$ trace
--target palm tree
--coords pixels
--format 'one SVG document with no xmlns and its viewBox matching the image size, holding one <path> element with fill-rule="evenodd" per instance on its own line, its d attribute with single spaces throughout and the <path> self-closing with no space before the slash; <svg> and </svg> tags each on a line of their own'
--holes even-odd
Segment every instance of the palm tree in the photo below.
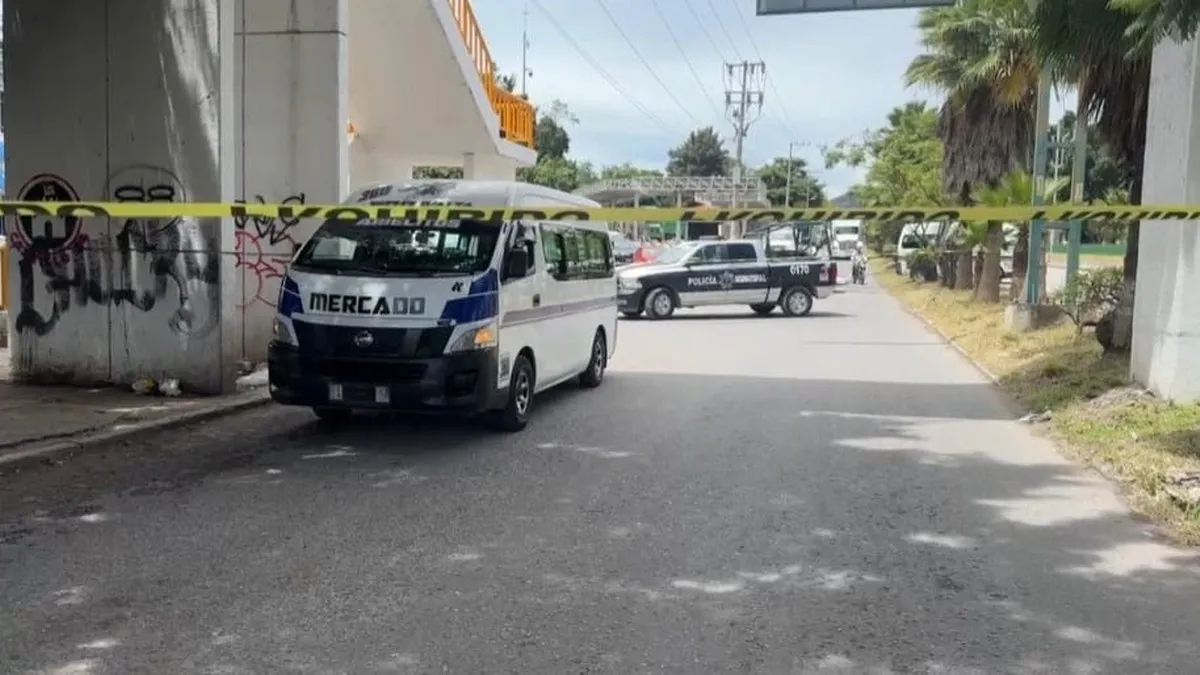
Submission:
<svg viewBox="0 0 1200 675">
<path fill-rule="evenodd" d="M 1031 203 L 1035 191 L 1033 176 L 1024 170 L 1017 170 L 1007 175 L 995 186 L 980 192 L 976 199 L 980 204 L 991 207 L 1027 206 Z M 1016 223 L 1017 239 L 1013 248 L 1013 277 L 1010 289 L 1010 302 L 1024 296 L 1024 287 L 1027 282 L 1029 245 L 1029 222 Z M 1046 180 L 1042 196 L 1046 201 L 1069 184 L 1069 179 L 1063 178 Z M 1041 248 L 1041 271 L 1039 288 L 1044 300 L 1046 295 L 1046 247 Z"/>
<path fill-rule="evenodd" d="M 1086 116 L 1094 122 L 1096 131 L 1109 147 L 1117 161 L 1131 168 L 1130 203 L 1141 204 L 1151 57 L 1154 45 L 1164 38 L 1191 39 L 1200 23 L 1200 4 L 1192 0 L 1040 0 L 1035 16 L 1035 43 L 1046 64 L 1060 81 L 1076 82 Z M 1127 350 L 1130 345 L 1138 254 L 1139 223 L 1130 224 L 1124 264 L 1125 286 L 1121 301 L 1113 312 L 1112 350 Z"/>
<path fill-rule="evenodd" d="M 926 53 L 915 58 L 906 71 L 906 84 L 928 86 L 947 96 L 939 114 L 938 134 L 945 146 L 943 161 L 943 188 L 948 194 L 957 195 L 961 203 L 970 203 L 975 192 L 997 185 L 1004 176 L 1017 169 L 1029 166 L 1033 136 L 1033 113 L 1041 68 L 1033 44 L 1032 14 L 1026 0 L 964 0 L 955 6 L 922 10 L 918 23 Z M 1002 223 L 994 222 L 987 227 L 985 264 L 977 288 L 977 298 L 994 302 L 1000 300 L 1000 255 L 1003 242 Z"/>
</svg>

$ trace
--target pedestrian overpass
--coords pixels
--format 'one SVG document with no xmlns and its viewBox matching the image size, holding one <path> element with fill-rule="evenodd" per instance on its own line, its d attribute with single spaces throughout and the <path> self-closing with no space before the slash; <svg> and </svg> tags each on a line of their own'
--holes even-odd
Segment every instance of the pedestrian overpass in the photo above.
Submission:
<svg viewBox="0 0 1200 675">
<path fill-rule="evenodd" d="M 403 178 L 413 165 L 460 165 L 471 178 L 506 178 L 535 161 L 533 106 L 494 85 L 496 69 L 468 0 L 9 0 L 4 3 L 6 193 L 11 199 L 58 200 L 330 203 L 343 200 L 351 183 Z M 83 384 L 132 382 L 144 377 L 177 378 L 192 391 L 217 392 L 231 388 L 243 363 L 263 361 L 286 263 L 316 223 L 275 219 L 9 219 L 5 227 L 13 253 L 4 279 L 15 377 Z"/>
</svg>

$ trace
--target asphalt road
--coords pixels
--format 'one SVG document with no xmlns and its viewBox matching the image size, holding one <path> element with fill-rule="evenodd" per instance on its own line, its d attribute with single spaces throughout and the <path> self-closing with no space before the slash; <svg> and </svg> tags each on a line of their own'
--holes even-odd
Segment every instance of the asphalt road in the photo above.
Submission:
<svg viewBox="0 0 1200 675">
<path fill-rule="evenodd" d="M 525 433 L 504 437 L 467 425 L 414 420 L 378 421 L 339 433 L 320 430 L 306 411 L 268 408 L 0 479 L 0 669 L 5 673 L 567 673 L 1047 673 L 1077 675 L 1199 672 L 1200 583 L 1195 558 L 1156 539 L 1127 512 L 1110 484 L 1068 462 L 1019 422 L 978 373 L 880 291 L 856 288 L 827 301 L 808 319 L 754 318 L 741 311 L 686 315 L 673 322 L 622 321 L 616 362 L 599 391 L 561 390 L 541 401 L 540 415 Z"/>
</svg>

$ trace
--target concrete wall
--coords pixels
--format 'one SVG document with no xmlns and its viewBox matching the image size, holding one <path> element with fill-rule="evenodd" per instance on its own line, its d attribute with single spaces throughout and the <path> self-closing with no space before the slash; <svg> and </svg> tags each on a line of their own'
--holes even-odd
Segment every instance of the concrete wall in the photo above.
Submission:
<svg viewBox="0 0 1200 675">
<path fill-rule="evenodd" d="M 1195 222 L 1165 222 L 1145 221 L 1140 230 L 1132 358 L 1132 373 L 1135 379 L 1163 397 L 1182 402 L 1200 400 L 1200 288 L 1200 233 Z M 1200 38 L 1186 44 L 1171 42 L 1159 45 L 1154 52 L 1150 98 L 1143 201 L 1149 204 L 1200 204 Z"/>
<path fill-rule="evenodd" d="M 236 125 L 244 143 L 237 148 L 238 197 L 247 201 L 328 204 L 343 201 L 347 187 L 347 0 L 242 0 L 236 36 L 238 106 Z M 293 254 L 320 223 L 312 221 L 283 221 L 276 219 L 251 219 L 234 223 L 232 244 L 237 272 L 228 295 L 228 322 L 239 326 L 227 347 L 249 361 L 264 362 L 283 273 Z"/>
<path fill-rule="evenodd" d="M 356 185 L 403 179 L 417 166 L 469 166 L 476 178 L 511 179 L 517 166 L 531 166 L 536 160 L 536 152 L 499 138 L 499 119 L 493 110 L 446 0 L 353 0 L 349 5 L 350 36 L 349 47 L 349 117 L 361 133 L 350 147 L 351 184 Z"/>
<path fill-rule="evenodd" d="M 227 97 L 231 38 L 231 1 L 179 0 L 148 2 L 141 0 L 8 0 L 4 5 L 5 91 L 4 126 L 7 133 L 7 193 L 22 200 L 228 200 L 231 195 L 232 131 L 222 120 L 221 107 L 231 104 Z M 10 323 L 14 375 L 29 379 L 89 382 L 128 382 L 143 376 L 172 376 L 199 390 L 219 390 L 226 371 L 221 346 L 221 221 L 212 219 L 88 220 L 23 218 L 6 223 L 15 252 L 9 275 Z"/>
</svg>

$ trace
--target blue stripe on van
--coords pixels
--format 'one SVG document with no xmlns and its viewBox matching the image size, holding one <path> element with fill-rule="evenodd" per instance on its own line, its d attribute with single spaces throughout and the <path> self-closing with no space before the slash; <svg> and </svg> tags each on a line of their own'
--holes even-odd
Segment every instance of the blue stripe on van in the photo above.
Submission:
<svg viewBox="0 0 1200 675">
<path fill-rule="evenodd" d="M 279 299 L 277 305 L 277 310 L 280 315 L 286 318 L 290 318 L 294 314 L 300 314 L 304 312 L 303 307 L 303 303 L 297 283 L 289 277 L 285 276 L 281 285 L 281 289 Z"/>
<path fill-rule="evenodd" d="M 487 320 L 498 316 L 500 286 L 498 272 L 494 270 L 490 270 L 471 282 L 466 296 L 449 300 L 444 308 L 438 323 L 463 323 Z"/>
</svg>

